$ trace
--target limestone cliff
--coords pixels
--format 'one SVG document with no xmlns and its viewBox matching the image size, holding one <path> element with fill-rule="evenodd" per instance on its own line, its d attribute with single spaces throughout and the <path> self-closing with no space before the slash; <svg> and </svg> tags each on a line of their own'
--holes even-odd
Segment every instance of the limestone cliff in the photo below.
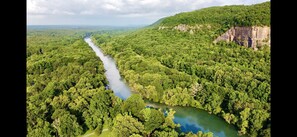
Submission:
<svg viewBox="0 0 297 137">
<path fill-rule="evenodd" d="M 265 26 L 263 27 L 251 26 L 253 27 L 233 27 L 223 34 L 217 38 L 214 42 L 222 41 L 226 41 L 228 42 L 233 41 L 240 45 L 253 48 L 255 50 L 259 49 L 256 47 L 262 47 L 260 46 L 266 45 L 270 46 L 270 27 Z"/>
</svg>

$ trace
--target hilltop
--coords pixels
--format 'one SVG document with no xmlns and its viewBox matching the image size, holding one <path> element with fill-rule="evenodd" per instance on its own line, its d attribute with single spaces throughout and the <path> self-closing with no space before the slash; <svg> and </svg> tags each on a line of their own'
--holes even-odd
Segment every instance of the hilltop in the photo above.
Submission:
<svg viewBox="0 0 297 137">
<path fill-rule="evenodd" d="M 189 12 L 180 13 L 173 16 L 167 17 L 161 20 L 161 21 L 160 25 L 171 26 L 175 26 L 179 24 L 185 24 L 189 25 L 200 24 L 215 24 L 223 26 L 221 27 L 234 26 L 260 26 L 264 25 L 266 26 L 270 26 L 270 2 L 265 2 L 263 3 L 257 4 L 245 6 L 246 5 L 235 5 L 219 7 L 217 7 L 219 6 L 206 8 Z"/>
</svg>

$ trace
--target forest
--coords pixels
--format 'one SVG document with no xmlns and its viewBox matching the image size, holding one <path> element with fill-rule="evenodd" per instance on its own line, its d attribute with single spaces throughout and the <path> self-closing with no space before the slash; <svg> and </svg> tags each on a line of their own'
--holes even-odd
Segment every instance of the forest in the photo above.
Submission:
<svg viewBox="0 0 297 137">
<path fill-rule="evenodd" d="M 265 3 L 256 4 L 248 6 L 243 5 L 221 6 L 216 6 L 202 9 L 190 12 L 183 13 L 179 13 L 173 16 L 168 17 L 166 18 L 162 18 L 160 22 L 155 23 L 154 25 L 168 25 L 172 26 L 180 24 L 193 24 L 191 25 L 200 24 L 220 24 L 226 26 L 261 26 L 265 25 L 266 26 L 270 26 L 270 2 L 263 2 Z"/>
<path fill-rule="evenodd" d="M 175 110 L 165 110 L 146 107 L 144 99 L 172 106 L 187 106 L 202 109 L 223 119 L 230 124 L 234 125 L 238 131 L 239 135 L 267 137 L 271 136 L 271 113 L 270 46 L 264 46 L 255 51 L 253 49 L 226 42 L 213 43 L 214 39 L 233 26 L 270 26 L 270 2 L 246 6 L 242 5 L 207 8 L 190 12 L 181 13 L 161 19 L 152 25 L 139 29 L 95 29 L 90 28 L 78 29 L 31 28 L 27 32 L 27 59 L 26 83 L 27 137 L 54 136 L 68 137 L 73 136 L 82 136 L 92 132 L 94 136 L 151 137 L 209 137 L 213 136 L 211 132 L 183 133 L 180 129 L 180 125 L 173 122 Z M 108 82 L 104 74 L 105 70 L 101 61 L 83 39 L 87 35 L 91 35 L 93 40 L 105 53 L 112 56 L 116 61 L 119 71 L 132 90 L 137 93 L 124 100 L 114 95 L 112 90 L 106 88 Z M 183 23 L 192 29 L 192 33 L 180 31 L 174 28 Z"/>
<path fill-rule="evenodd" d="M 58 136 L 63 137 L 82 136 L 86 133 L 92 132 L 94 137 L 100 136 L 117 137 L 139 137 L 143 136 L 148 137 L 211 137 L 213 136 L 211 132 L 203 133 L 200 131 L 196 133 L 184 133 L 180 131 L 179 125 L 173 122 L 175 111 L 171 109 L 167 111 L 159 109 L 146 107 L 142 96 L 135 94 L 131 96 L 125 101 L 114 95 L 113 91 L 106 88 L 108 82 L 104 74 L 105 70 L 101 61 L 83 39 L 85 36 L 90 34 L 103 36 L 105 40 L 109 39 L 114 35 L 123 31 L 110 31 L 112 30 L 105 31 L 101 30 L 88 33 L 88 30 L 54 29 L 29 29 L 27 33 L 27 89 L 26 93 L 27 123 L 27 137 L 43 137 Z"/>
<path fill-rule="evenodd" d="M 222 118 L 227 122 L 237 127 L 239 135 L 256 136 L 261 136 L 266 137 L 270 136 L 271 116 L 270 111 L 271 94 L 270 65 L 270 46 L 263 46 L 257 51 L 238 45 L 233 42 L 227 43 L 225 42 L 213 43 L 213 40 L 231 27 L 236 26 L 270 26 L 270 2 L 263 3 L 248 6 L 240 5 L 234 6 L 212 7 L 190 12 L 182 13 L 162 19 L 150 26 L 133 32 L 127 33 L 112 37 L 108 35 L 93 34 L 92 39 L 105 53 L 112 56 L 115 60 L 122 76 L 128 83 L 132 90 L 138 93 L 146 99 L 162 103 L 173 106 L 188 106 L 203 109 Z M 193 25 L 200 26 L 192 33 L 182 32 L 173 28 L 179 24 Z M 163 27 L 166 29 L 159 29 Z"/>
</svg>

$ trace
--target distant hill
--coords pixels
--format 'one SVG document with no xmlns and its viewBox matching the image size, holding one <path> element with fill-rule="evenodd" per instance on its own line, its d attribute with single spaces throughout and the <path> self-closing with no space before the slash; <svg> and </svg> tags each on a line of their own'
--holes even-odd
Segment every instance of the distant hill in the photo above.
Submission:
<svg viewBox="0 0 297 137">
<path fill-rule="evenodd" d="M 148 26 L 157 26 L 167 17 L 163 17 L 165 18 L 162 18 L 150 25 Z"/>
<path fill-rule="evenodd" d="M 180 24 L 185 24 L 189 25 L 196 24 L 218 24 L 228 26 L 252 26 L 256 25 L 261 26 L 263 25 L 270 26 L 270 2 L 265 2 L 263 3 L 246 6 L 242 5 L 237 5 L 218 7 L 211 7 L 193 11 L 191 12 L 187 12 L 181 13 L 159 20 L 155 23 L 153 24 L 157 24 L 169 26 L 174 26 Z"/>
<path fill-rule="evenodd" d="M 159 27 L 159 29 L 166 29 L 166 28 L 179 30 L 183 32 L 188 32 L 193 34 L 201 29 L 199 28 L 216 28 L 213 30 L 208 30 L 213 32 L 212 36 L 216 39 L 215 42 L 219 40 L 228 42 L 232 41 L 240 45 L 253 48 L 255 50 L 265 45 L 270 46 L 270 2 L 266 2 L 247 6 L 242 5 L 238 5 L 218 7 L 212 7 L 194 11 L 190 12 L 181 13 L 165 18 L 160 19 L 152 25 Z"/>
</svg>

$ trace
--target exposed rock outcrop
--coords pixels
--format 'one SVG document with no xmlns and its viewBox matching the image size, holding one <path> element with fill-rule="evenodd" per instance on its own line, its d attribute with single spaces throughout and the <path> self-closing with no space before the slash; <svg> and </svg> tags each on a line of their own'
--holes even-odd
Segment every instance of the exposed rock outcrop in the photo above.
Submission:
<svg viewBox="0 0 297 137">
<path fill-rule="evenodd" d="M 184 24 L 179 24 L 179 25 L 174 27 L 174 29 L 184 32 L 186 32 L 190 27 L 188 25 Z"/>
<path fill-rule="evenodd" d="M 197 25 L 199 24 L 194 25 L 190 26 L 192 25 L 183 24 L 179 24 L 179 25 L 172 27 L 164 26 L 160 26 L 159 25 L 158 30 L 168 29 L 177 30 L 183 32 L 187 32 L 191 34 L 193 34 L 198 31 L 202 29 L 211 29 L 211 25 L 207 24 L 202 25 L 202 24 Z"/>
<path fill-rule="evenodd" d="M 165 26 L 159 26 L 158 30 L 167 29 L 169 27 Z"/>
<path fill-rule="evenodd" d="M 173 29 L 178 30 L 184 32 L 189 32 L 193 34 L 195 31 L 195 30 L 199 30 L 203 28 L 203 27 L 207 27 L 209 29 L 212 27 L 209 25 L 198 25 L 198 24 L 191 26 L 192 25 L 180 24 L 174 27 L 173 28 Z"/>
<path fill-rule="evenodd" d="M 220 36 L 214 41 L 215 43 L 219 41 L 226 41 L 228 42 L 233 41 L 240 45 L 253 48 L 255 50 L 264 45 L 266 45 L 270 46 L 270 27 L 265 26 L 263 27 L 251 26 L 253 27 L 233 27 L 226 32 Z"/>
</svg>

